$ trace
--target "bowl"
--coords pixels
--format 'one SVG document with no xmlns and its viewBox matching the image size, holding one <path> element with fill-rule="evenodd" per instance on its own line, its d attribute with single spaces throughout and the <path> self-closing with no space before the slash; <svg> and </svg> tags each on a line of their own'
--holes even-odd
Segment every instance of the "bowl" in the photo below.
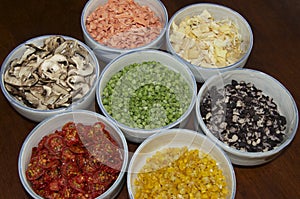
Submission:
<svg viewBox="0 0 300 199">
<path fill-rule="evenodd" d="M 74 192 L 70 191 L 70 187 L 74 188 L 71 183 L 72 179 L 82 179 L 81 176 L 87 174 L 84 181 L 78 181 L 77 188 L 83 190 L 88 186 L 88 190 L 92 191 L 98 181 L 94 178 L 95 181 L 89 180 L 91 176 L 95 176 L 108 168 L 113 172 L 112 168 L 120 171 L 114 175 L 114 182 L 109 185 L 110 182 L 105 185 L 108 180 L 103 180 L 103 183 L 107 189 L 99 196 L 94 196 L 94 198 L 114 198 L 121 190 L 125 181 L 124 175 L 127 169 L 128 161 L 128 150 L 126 140 L 120 129 L 109 119 L 101 115 L 91 111 L 83 110 L 79 110 L 62 113 L 46 119 L 37 125 L 29 134 L 24 141 L 19 154 L 18 163 L 18 170 L 20 179 L 22 184 L 25 189 L 34 199 L 43 198 L 35 192 L 32 186 L 37 184 L 41 185 L 44 179 L 52 182 L 40 188 L 39 190 L 45 190 L 49 186 L 58 193 L 69 194 Z M 44 168 L 45 172 L 38 178 L 41 182 L 37 183 L 34 176 L 30 175 L 30 170 L 29 162 L 36 157 L 30 157 L 35 154 L 41 154 L 40 157 L 44 157 L 46 149 L 51 152 L 56 152 L 50 154 L 55 155 L 56 160 L 50 161 L 51 166 L 38 163 L 34 169 L 40 168 Z M 101 143 L 105 143 L 109 146 L 118 146 L 116 147 L 111 147 L 112 151 L 117 152 L 121 158 L 114 160 L 121 160 L 114 167 L 113 163 L 101 161 L 101 152 L 94 152 L 93 147 Z M 96 133 L 87 138 L 83 132 L 89 132 L 80 130 L 80 124 L 82 124 L 88 129 L 97 129 L 96 124 L 104 125 L 104 129 L 98 128 L 103 136 L 106 131 L 111 139 L 108 142 L 101 142 L 96 140 L 92 143 L 88 138 L 99 138 Z M 73 130 L 75 125 L 83 147 L 88 151 L 81 152 L 80 144 L 76 143 L 76 136 L 72 136 L 67 139 L 72 133 L 72 122 L 73 124 Z M 63 132 L 70 132 L 64 136 L 65 147 L 52 147 L 51 143 L 60 143 L 57 138 Z M 102 167 L 95 167 L 96 163 L 90 165 L 91 157 L 87 158 L 88 152 L 95 156 L 98 163 L 101 162 Z M 51 170 L 56 171 L 60 171 L 64 179 L 69 178 L 69 183 L 67 183 L 61 178 L 55 181 L 57 175 L 50 175 Z M 81 174 L 72 175 L 72 171 L 79 173 L 78 171 L 71 168 L 65 169 L 64 165 L 73 165 L 69 162 L 76 162 L 76 168 L 79 168 Z M 61 162 L 64 162 L 62 166 L 56 165 L 57 159 Z M 82 188 L 82 183 L 86 183 L 85 188 Z M 110 153 L 104 154 L 111 158 Z M 87 159 L 80 159 L 85 156 Z M 98 183 L 99 189 L 102 187 Z M 83 171 L 87 173 L 82 175 Z M 88 128 L 89 127 L 94 127 L 95 124 L 95 128 Z M 92 132 L 100 132 L 95 130 Z M 109 139 L 101 139 L 106 141 Z M 46 174 L 49 174 L 48 179 Z M 102 175 L 107 177 L 107 174 Z M 35 163 L 30 166 L 33 167 Z M 80 165 L 86 165 L 84 166 L 80 167 Z M 113 145 L 115 143 L 118 145 Z"/>
<path fill-rule="evenodd" d="M 123 54 L 111 61 L 101 73 L 98 85 L 96 92 L 97 102 L 103 114 L 108 117 L 114 120 L 124 133 L 126 138 L 130 141 L 139 143 L 149 136 L 163 129 L 186 126 L 193 110 L 197 93 L 196 82 L 189 68 L 182 62 L 170 54 L 160 50 L 141 50 L 130 52 Z"/>
<path fill-rule="evenodd" d="M 199 130 L 209 137 L 227 153 L 233 164 L 247 166 L 254 166 L 263 164 L 269 162 L 277 157 L 292 141 L 297 131 L 299 118 L 296 104 L 292 96 L 289 92 L 279 81 L 267 74 L 256 70 L 246 69 L 236 69 L 231 71 L 227 71 L 209 78 L 200 89 L 196 103 L 196 121 L 199 126 Z M 207 100 L 207 96 L 210 96 L 210 100 Z M 226 85 L 226 91 L 223 90 Z"/>
<path fill-rule="evenodd" d="M 186 129 L 167 129 L 149 137 L 136 149 L 129 163 L 127 177 L 127 186 L 130 199 L 131 198 L 144 198 L 142 197 L 135 197 L 137 193 L 137 188 L 136 179 L 140 177 L 140 180 L 144 181 L 145 185 L 153 186 L 149 194 L 158 192 L 162 194 L 165 190 L 166 185 L 170 186 L 166 189 L 170 190 L 171 194 L 176 194 L 176 197 L 181 198 L 201 198 L 205 195 L 191 195 L 194 193 L 194 189 L 188 193 L 190 197 L 186 196 L 181 192 L 182 184 L 190 184 L 194 186 L 191 182 L 194 182 L 195 174 L 198 181 L 203 180 L 203 177 L 211 174 L 217 170 L 219 170 L 224 179 L 218 173 L 219 179 L 223 179 L 226 184 L 227 190 L 227 196 L 221 198 L 234 198 L 236 190 L 236 180 L 234 170 L 230 160 L 221 148 L 220 148 L 206 136 L 195 131 Z M 197 169 L 192 167 L 195 167 L 193 160 L 195 160 L 195 156 L 192 156 L 185 161 L 186 157 L 182 151 L 183 148 L 188 151 L 194 150 L 198 150 L 201 159 L 203 158 L 202 154 L 207 154 L 209 158 L 207 162 L 211 159 L 215 160 L 217 167 L 204 166 L 203 163 L 207 160 L 200 160 L 197 165 L 199 169 L 200 166 L 204 172 L 206 167 L 211 169 L 208 174 L 197 175 Z M 165 172 L 159 178 L 155 180 L 156 175 L 152 174 L 153 181 L 147 181 L 147 177 L 142 176 L 149 174 L 145 169 L 145 164 L 149 164 L 148 171 L 151 172 Z M 186 171 L 183 178 L 179 179 L 172 179 L 181 175 L 181 167 L 183 168 L 183 172 Z M 198 185 L 197 189 L 204 193 L 202 185 L 196 184 Z M 169 178 L 166 175 L 175 171 L 178 171 Z M 210 183 L 205 180 L 200 183 L 201 184 L 205 182 L 208 188 Z M 179 190 L 173 187 L 174 183 L 178 184 Z M 178 153 L 173 158 L 172 154 L 170 157 L 167 156 L 173 153 Z M 181 182 L 185 177 L 188 182 Z M 218 179 L 214 182 L 219 184 Z M 176 166 L 178 162 L 180 166 Z M 164 183 L 162 180 L 168 181 Z M 161 186 L 165 188 L 157 188 Z M 172 198 L 167 196 L 164 198 Z M 192 171 L 187 170 L 192 168 Z M 168 154 L 164 155 L 166 151 Z M 175 149 L 181 149 L 178 151 Z"/>
<path fill-rule="evenodd" d="M 73 109 L 93 109 L 95 102 L 95 93 L 96 83 L 100 73 L 99 63 L 96 57 L 90 48 L 80 41 L 71 37 L 59 35 L 44 35 L 29 40 L 19 45 L 7 56 L 2 65 L 1 70 L 1 88 L 4 95 L 14 109 L 23 116 L 38 123 L 48 117 Z"/>
<path fill-rule="evenodd" d="M 199 3 L 186 6 L 176 12 L 169 21 L 166 33 L 166 42 L 167 50 L 181 59 L 185 61 L 193 73 L 197 82 L 203 82 L 213 75 L 226 71 L 238 68 L 244 67 L 251 52 L 253 44 L 253 34 L 250 26 L 246 20 L 237 12 L 231 9 L 221 5 L 208 3 Z"/>
<path fill-rule="evenodd" d="M 81 26 L 85 42 L 95 53 L 99 60 L 101 62 L 105 65 L 120 54 L 134 50 L 139 50 L 151 48 L 152 49 L 159 49 L 165 45 L 165 34 L 168 21 L 168 13 L 163 3 L 159 0 L 149 1 L 144 0 L 126 1 L 122 1 L 108 4 L 111 1 L 103 0 L 89 0 L 86 4 L 82 12 L 81 19 Z M 123 22 L 123 15 L 130 15 L 131 9 L 135 9 L 135 12 L 139 10 L 145 14 L 151 12 L 149 14 L 140 20 L 139 18 L 130 17 Z M 95 20 L 100 24 L 101 19 L 105 18 L 107 14 L 112 21 L 110 21 L 104 25 L 99 25 L 99 31 L 95 32 L 97 24 L 90 26 L 90 23 Z M 100 6 L 103 7 L 100 14 L 96 15 L 90 20 L 88 20 L 92 13 L 94 13 Z M 109 9 L 111 10 L 115 10 L 115 12 L 106 13 L 106 9 L 108 6 L 114 6 Z M 122 8 L 126 11 L 121 15 L 116 11 Z M 123 28 L 124 24 L 131 28 Z M 155 22 L 149 22 L 151 18 Z M 116 26 L 110 25 L 114 23 L 116 23 Z M 124 8 L 123 4 L 127 6 Z M 113 31 L 109 32 L 111 28 Z M 146 21 L 146 23 L 140 21 Z M 121 16 L 122 20 L 119 19 Z"/>
</svg>

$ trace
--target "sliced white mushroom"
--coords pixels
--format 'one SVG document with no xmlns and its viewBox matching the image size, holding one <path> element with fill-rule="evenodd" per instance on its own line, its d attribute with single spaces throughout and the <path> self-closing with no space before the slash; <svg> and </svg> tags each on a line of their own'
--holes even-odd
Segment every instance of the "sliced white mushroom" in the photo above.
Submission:
<svg viewBox="0 0 300 199">
<path fill-rule="evenodd" d="M 30 48 L 26 49 L 26 50 L 20 59 L 16 59 L 12 61 L 11 65 L 13 68 L 13 66 L 22 64 L 22 62 L 26 61 L 29 56 L 33 54 L 36 50 L 33 48 Z"/>
<path fill-rule="evenodd" d="M 90 88 L 96 77 L 93 66 L 91 65 L 88 53 L 77 41 L 71 40 L 67 40 L 59 36 L 55 36 L 44 39 L 44 43 L 41 47 L 30 43 L 26 45 L 27 49 L 23 53 L 20 58 L 13 60 L 10 64 L 4 75 L 5 86 L 10 94 L 20 101 L 33 108 L 42 109 L 50 109 L 68 106 L 75 100 L 80 98 L 86 94 Z"/>
<path fill-rule="evenodd" d="M 64 107 L 68 106 L 71 102 L 70 101 L 72 100 L 70 100 L 72 97 L 72 95 L 68 93 L 69 94 L 63 95 L 61 95 L 57 100 L 55 103 L 55 106 L 60 107 Z"/>
<path fill-rule="evenodd" d="M 61 94 L 64 95 L 68 95 L 69 93 L 69 91 L 63 87 L 60 86 L 54 83 L 52 85 L 51 92 L 52 92 L 59 95 Z"/>
<path fill-rule="evenodd" d="M 45 97 L 44 104 L 48 106 L 49 105 L 54 105 L 57 100 L 60 96 L 61 95 L 57 95 L 53 94 L 52 95 Z"/>
<path fill-rule="evenodd" d="M 77 55 L 77 56 L 72 57 L 72 60 L 75 64 L 77 69 L 74 69 L 69 71 L 69 74 L 74 73 L 78 74 L 79 75 L 86 76 L 90 75 L 94 72 L 94 68 L 90 63 L 86 63 L 86 60 L 85 60 L 81 57 Z"/>
<path fill-rule="evenodd" d="M 73 76 L 68 77 L 66 81 L 66 83 L 74 90 L 78 90 L 76 89 L 80 83 L 85 83 L 85 78 L 81 76 L 77 75 L 73 75 Z"/>
<path fill-rule="evenodd" d="M 89 91 L 90 87 L 88 84 L 84 83 L 80 83 L 78 84 L 77 84 L 73 92 L 71 92 L 71 93 L 73 97 L 72 99 L 75 100 L 80 99 Z"/>
<path fill-rule="evenodd" d="M 33 95 L 33 94 L 29 92 L 25 92 L 26 101 L 30 104 L 32 105 L 32 107 L 36 108 L 38 107 L 40 103 L 40 99 L 39 99 Z"/>
</svg>

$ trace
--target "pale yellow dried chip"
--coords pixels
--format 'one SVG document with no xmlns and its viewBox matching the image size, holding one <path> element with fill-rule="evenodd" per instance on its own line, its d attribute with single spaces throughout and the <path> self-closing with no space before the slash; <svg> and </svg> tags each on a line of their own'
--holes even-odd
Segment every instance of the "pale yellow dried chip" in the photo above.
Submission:
<svg viewBox="0 0 300 199">
<path fill-rule="evenodd" d="M 245 52 L 241 48 L 242 40 L 237 25 L 228 19 L 216 20 L 213 17 L 206 9 L 200 15 L 189 17 L 181 21 L 178 25 L 173 22 L 171 26 L 170 42 L 177 53 L 182 57 L 193 64 L 199 66 L 211 68 L 218 68 L 230 65 L 238 61 L 242 57 Z"/>
</svg>

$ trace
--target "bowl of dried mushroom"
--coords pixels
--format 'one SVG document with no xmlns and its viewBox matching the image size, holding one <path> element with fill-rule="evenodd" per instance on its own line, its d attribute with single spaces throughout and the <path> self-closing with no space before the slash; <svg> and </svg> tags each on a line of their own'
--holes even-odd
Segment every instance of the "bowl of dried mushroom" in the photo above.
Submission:
<svg viewBox="0 0 300 199">
<path fill-rule="evenodd" d="M 253 34 L 250 26 L 244 17 L 237 12 L 227 7 L 221 5 L 208 3 L 197 3 L 184 7 L 176 12 L 169 21 L 166 33 L 166 42 L 167 50 L 181 59 L 185 61 L 192 71 L 195 77 L 197 82 L 203 82 L 213 75 L 232 69 L 244 67 L 251 52 L 253 44 Z"/>
<path fill-rule="evenodd" d="M 73 109 L 91 109 L 95 101 L 95 91 L 96 83 L 100 73 L 99 65 L 96 57 L 89 47 L 80 41 L 70 37 L 58 35 L 46 35 L 31 39 L 19 45 L 7 56 L 2 65 L 1 70 L 1 88 L 4 95 L 9 102 L 16 111 L 30 120 L 38 122 L 48 117 L 65 111 L 69 111 Z"/>
<path fill-rule="evenodd" d="M 199 130 L 208 136 L 218 145 L 225 150 L 234 164 L 248 166 L 264 164 L 276 158 L 292 141 L 296 133 L 298 126 L 298 110 L 295 102 L 289 91 L 277 80 L 269 75 L 259 71 L 248 69 L 235 69 L 209 78 L 204 84 L 199 91 L 196 103 L 196 121 L 199 126 Z"/>
</svg>

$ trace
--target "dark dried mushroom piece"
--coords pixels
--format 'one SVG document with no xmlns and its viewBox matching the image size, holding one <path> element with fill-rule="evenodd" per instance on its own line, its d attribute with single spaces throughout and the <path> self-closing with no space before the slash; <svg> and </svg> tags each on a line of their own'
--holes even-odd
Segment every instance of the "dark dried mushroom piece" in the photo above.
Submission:
<svg viewBox="0 0 300 199">
<path fill-rule="evenodd" d="M 285 139 L 286 119 L 284 116 L 280 115 L 276 104 L 271 97 L 265 95 L 251 83 L 247 83 L 243 81 L 232 80 L 231 84 L 227 84 L 224 88 L 217 89 L 216 87 L 212 87 L 203 98 L 200 105 L 201 113 L 203 120 L 210 131 L 219 139 L 228 145 L 239 150 L 253 152 L 269 151 L 277 147 Z"/>
</svg>

